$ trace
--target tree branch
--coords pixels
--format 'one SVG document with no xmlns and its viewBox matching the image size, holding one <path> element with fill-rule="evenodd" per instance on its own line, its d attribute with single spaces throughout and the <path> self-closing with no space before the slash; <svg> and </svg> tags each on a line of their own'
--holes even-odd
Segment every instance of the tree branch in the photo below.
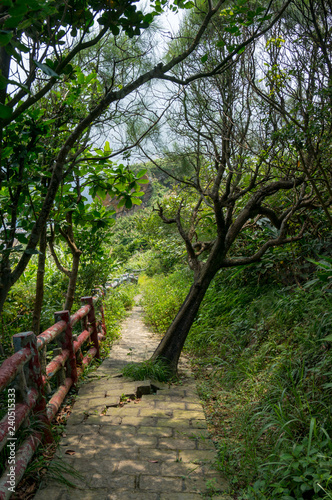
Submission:
<svg viewBox="0 0 332 500">
<path fill-rule="evenodd" d="M 54 244 L 54 230 L 51 226 L 51 238 L 48 240 L 50 252 L 52 256 L 58 270 L 64 274 L 68 277 L 69 277 L 71 276 L 71 272 L 61 264 L 55 251 Z"/>
<path fill-rule="evenodd" d="M 10 118 L 3 120 L 3 126 L 6 126 L 14 120 L 30 107 L 44 97 L 49 90 L 51 90 L 54 85 L 57 81 L 57 78 L 51 77 L 47 84 L 36 94 L 28 98 L 17 108 L 13 112 Z M 62 70 L 67 66 L 78 53 L 85 49 L 93 46 L 97 44 L 107 31 L 109 27 L 104 27 L 95 38 L 85 43 L 79 44 L 73 49 L 63 61 L 59 63 L 55 70 L 59 74 L 61 74 Z M 14 99 L 8 103 L 8 106 L 14 106 L 18 100 L 21 100 L 27 93 L 27 91 L 21 90 L 18 94 L 17 99 L 14 96 Z M 36 65 L 32 70 L 33 74 L 36 70 Z"/>
<path fill-rule="evenodd" d="M 245 48 L 252 43 L 252 42 L 260 37 L 270 30 L 274 25 L 281 17 L 288 6 L 293 0 L 287 0 L 282 8 L 278 14 L 268 26 L 263 30 L 258 33 L 256 32 L 249 38 L 244 42 L 243 42 L 235 49 L 220 63 L 212 70 L 208 72 L 204 72 L 198 73 L 189 77 L 185 79 L 180 79 L 176 77 L 169 75 L 164 74 L 160 78 L 164 80 L 170 81 L 182 85 L 186 85 L 191 82 L 201 78 L 209 77 L 218 74 L 224 70 L 226 65 L 234 62 L 233 59 L 234 56 L 238 56 L 238 52 Z"/>
<path fill-rule="evenodd" d="M 292 237 L 286 238 L 281 234 L 278 238 L 272 239 L 264 243 L 262 247 L 253 255 L 249 257 L 245 257 L 234 259 L 226 259 L 221 263 L 221 268 L 232 267 L 251 264 L 259 261 L 269 248 L 282 245 L 296 241 L 300 240 L 303 237 L 304 231 L 306 227 L 306 223 L 304 223 L 298 235 Z"/>
<path fill-rule="evenodd" d="M 282 180 L 271 183 L 261 188 L 255 193 L 254 193 L 249 201 L 239 214 L 234 223 L 230 227 L 227 233 L 225 244 L 226 245 L 227 252 L 247 221 L 256 214 L 265 198 L 269 197 L 281 190 L 288 190 L 298 186 L 305 182 L 303 177 L 292 180 Z"/>
</svg>

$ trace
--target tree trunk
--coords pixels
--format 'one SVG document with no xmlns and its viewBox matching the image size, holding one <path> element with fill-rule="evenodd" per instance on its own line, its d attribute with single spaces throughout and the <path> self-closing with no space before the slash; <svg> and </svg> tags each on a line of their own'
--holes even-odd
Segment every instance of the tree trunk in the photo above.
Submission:
<svg viewBox="0 0 332 500">
<path fill-rule="evenodd" d="M 178 361 L 186 339 L 207 290 L 219 267 L 214 265 L 208 261 L 205 265 L 198 278 L 196 278 L 186 298 L 179 311 L 156 350 L 151 359 L 162 359 L 168 364 L 173 374 L 176 374 Z"/>
<path fill-rule="evenodd" d="M 1 76 L 2 76 L 7 79 L 9 78 L 9 73 L 10 67 L 11 57 L 7 52 L 5 47 L 0 47 L 0 66 Z M 5 84 L 4 88 L 0 88 L 0 103 L 5 105 L 5 101 L 7 96 L 7 84 Z"/>
<path fill-rule="evenodd" d="M 34 307 L 32 322 L 32 331 L 36 334 L 34 335 L 39 335 L 40 331 L 40 320 L 42 307 L 43 303 L 44 289 L 44 275 L 45 271 L 46 251 L 47 246 L 46 233 L 46 225 L 41 234 L 39 246 L 40 253 L 38 256 L 38 266 L 36 282 L 36 291 Z"/>
<path fill-rule="evenodd" d="M 67 291 L 66 295 L 66 299 L 64 307 L 64 310 L 68 310 L 70 312 L 71 309 L 74 301 L 74 296 L 75 292 L 79 266 L 80 257 L 82 253 L 83 252 L 77 249 L 73 254 L 72 268 L 70 273 L 70 277 Z"/>
</svg>

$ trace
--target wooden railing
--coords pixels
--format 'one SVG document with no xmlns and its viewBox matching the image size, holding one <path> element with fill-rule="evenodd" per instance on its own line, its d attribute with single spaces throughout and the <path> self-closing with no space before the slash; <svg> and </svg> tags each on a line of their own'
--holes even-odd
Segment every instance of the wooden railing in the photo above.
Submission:
<svg viewBox="0 0 332 500">
<path fill-rule="evenodd" d="M 6 468 L 0 479 L 0 500 L 7 500 L 15 490 L 17 485 L 23 476 L 27 466 L 37 448 L 42 441 L 52 441 L 49 426 L 70 388 L 77 383 L 79 371 L 89 364 L 94 357 L 99 358 L 99 343 L 106 335 L 105 321 L 101 294 L 94 297 L 83 297 L 81 308 L 71 316 L 68 311 L 55 312 L 55 324 L 37 336 L 32 332 L 19 333 L 13 336 L 13 341 L 15 353 L 4 361 L 0 368 L 0 392 L 7 391 L 6 414 L 0 423 L 0 451 L 5 458 Z M 38 424 L 34 426 L 39 429 L 31 432 L 18 448 L 17 440 L 23 427 L 27 427 L 29 423 L 29 418 L 33 415 Z M 50 386 L 50 380 L 56 376 L 56 391 L 47 403 L 47 393 L 51 391 Z M 53 359 L 47 364 L 47 346 L 51 343 L 57 343 L 53 351 Z M 90 347 L 84 357 L 81 351 L 82 345 L 90 342 Z M 80 335 L 73 335 L 73 327 L 81 322 Z M 95 318 L 99 309 L 100 319 Z"/>
<path fill-rule="evenodd" d="M 134 271 L 133 273 L 126 273 L 121 276 L 117 278 L 115 278 L 110 282 L 106 282 L 105 286 L 106 290 L 116 288 L 124 283 L 137 283 L 138 281 L 138 276 L 134 274 L 135 273 L 139 273 L 140 271 L 139 269 L 138 271 Z"/>
</svg>

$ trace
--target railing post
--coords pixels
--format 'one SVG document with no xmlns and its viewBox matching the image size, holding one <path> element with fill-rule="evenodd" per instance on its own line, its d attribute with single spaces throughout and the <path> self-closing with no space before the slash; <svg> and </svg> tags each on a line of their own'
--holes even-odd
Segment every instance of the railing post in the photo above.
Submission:
<svg viewBox="0 0 332 500">
<path fill-rule="evenodd" d="M 104 313 L 103 302 L 101 301 L 100 305 L 100 309 L 102 318 L 102 322 L 101 326 L 102 328 L 102 332 L 103 336 L 106 336 L 107 331 L 106 328 L 105 317 Z"/>
<path fill-rule="evenodd" d="M 81 347 L 80 349 L 79 347 L 75 354 L 76 362 L 76 366 L 80 366 L 82 365 L 83 355 L 81 351 Z M 72 336 L 73 340 L 73 342 L 76 342 L 78 340 L 78 336 L 76 334 Z M 81 330 L 83 331 L 87 328 L 85 328 Z"/>
<path fill-rule="evenodd" d="M 29 347 L 31 351 L 32 357 L 30 361 L 25 365 L 27 368 L 25 372 L 25 391 L 31 386 L 37 390 L 39 394 L 39 400 L 33 409 L 33 413 L 37 415 L 43 426 L 43 432 L 47 443 L 52 443 L 53 438 L 49 428 L 49 422 L 46 413 L 46 400 L 44 394 L 44 389 L 41 366 L 37 345 L 37 338 L 34 333 L 30 331 L 31 332 L 24 332 L 13 335 L 13 342 L 15 353 L 25 347 Z"/>
<path fill-rule="evenodd" d="M 59 370 L 57 371 L 56 375 L 57 383 L 58 387 L 65 384 L 66 374 L 66 368 L 65 366 L 61 366 Z M 62 347 L 58 347 L 53 349 L 53 353 L 54 359 L 62 353 Z"/>
<path fill-rule="evenodd" d="M 90 337 L 93 344 L 96 349 L 96 356 L 95 354 L 96 359 L 100 359 L 99 344 L 98 338 L 98 334 L 96 322 L 95 311 L 93 301 L 93 297 L 82 297 L 81 300 L 82 304 L 88 304 L 91 306 L 88 315 L 88 321 L 89 325 L 91 328 L 91 335 Z"/>
<path fill-rule="evenodd" d="M 101 298 L 99 307 L 101 314 L 101 332 L 103 336 L 106 336 L 106 327 L 104 311 L 103 304 L 103 300 L 101 300 L 105 297 L 105 293 L 103 288 L 101 286 L 100 288 L 94 289 L 92 292 L 97 294 L 102 297 Z"/>
<path fill-rule="evenodd" d="M 66 311 L 54 312 L 55 322 L 62 321 L 66 321 L 66 329 L 60 339 L 62 349 L 66 349 L 70 352 L 69 357 L 66 363 L 66 373 L 65 377 L 69 377 L 73 380 L 73 384 L 76 384 L 78 379 L 76 359 L 73 343 L 72 327 L 70 323 L 70 313 L 66 309 Z"/>
<path fill-rule="evenodd" d="M 39 355 L 40 363 L 42 374 L 44 375 L 46 374 L 47 358 L 47 347 L 46 345 L 40 350 Z M 50 382 L 46 381 L 44 387 L 44 394 L 50 394 L 51 392 Z"/>
<path fill-rule="evenodd" d="M 25 378 L 24 388 L 20 388 L 23 392 L 22 396 L 25 400 L 27 388 L 30 386 L 34 387 L 38 391 L 40 398 L 34 410 L 36 412 L 44 412 L 46 405 L 44 394 L 42 375 L 37 345 L 37 338 L 34 333 L 30 331 L 31 332 L 24 332 L 13 335 L 13 342 L 15 353 L 25 347 L 30 347 L 32 358 L 27 365 L 27 369 L 24 374 Z"/>
</svg>

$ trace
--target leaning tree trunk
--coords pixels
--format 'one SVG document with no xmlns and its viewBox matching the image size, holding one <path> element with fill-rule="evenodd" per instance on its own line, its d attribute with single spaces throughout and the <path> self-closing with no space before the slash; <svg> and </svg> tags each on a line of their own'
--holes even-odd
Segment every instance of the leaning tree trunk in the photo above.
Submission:
<svg viewBox="0 0 332 500">
<path fill-rule="evenodd" d="M 176 374 L 178 362 L 181 352 L 188 334 L 207 290 L 211 282 L 219 268 L 218 266 L 210 266 L 206 263 L 199 277 L 196 279 L 179 311 L 153 355 L 152 360 L 161 359 L 165 361 L 169 367 L 172 373 Z"/>
</svg>

